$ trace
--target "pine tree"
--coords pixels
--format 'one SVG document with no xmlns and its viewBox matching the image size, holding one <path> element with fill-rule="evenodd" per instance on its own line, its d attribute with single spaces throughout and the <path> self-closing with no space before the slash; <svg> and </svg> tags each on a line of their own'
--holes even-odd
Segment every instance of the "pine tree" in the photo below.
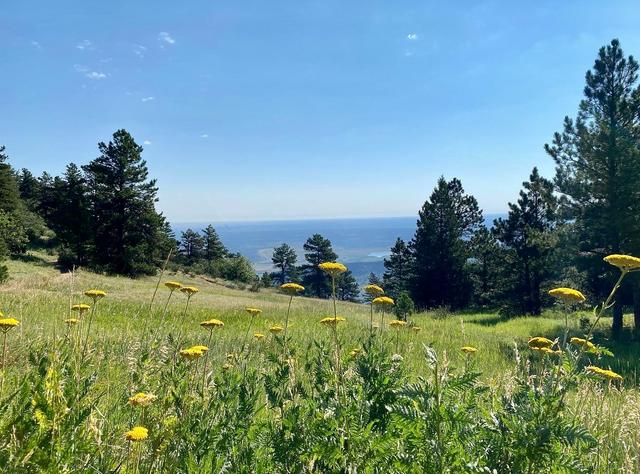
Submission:
<svg viewBox="0 0 640 474">
<path fill-rule="evenodd" d="M 470 241 L 470 245 L 472 258 L 469 265 L 470 274 L 473 284 L 473 302 L 480 308 L 488 308 L 496 305 L 498 295 L 502 290 L 504 253 L 493 232 L 483 225 L 474 234 Z"/>
<path fill-rule="evenodd" d="M 435 189 L 420 211 L 416 232 L 411 244 L 414 256 L 414 279 L 412 287 L 412 297 L 421 307 L 433 307 L 444 306 L 456 309 L 466 307 L 473 291 L 466 260 L 471 256 L 468 241 L 479 227 L 482 221 L 482 214 L 474 197 L 465 194 L 461 182 L 455 178 L 448 182 L 441 176 Z"/>
<path fill-rule="evenodd" d="M 413 314 L 415 310 L 415 306 L 413 301 L 407 291 L 402 291 L 395 300 L 395 304 L 393 308 L 394 313 L 399 320 L 407 321 L 409 317 Z"/>
<path fill-rule="evenodd" d="M 640 177 L 640 117 L 638 113 L 640 106 L 640 88 L 638 84 L 638 64 L 632 56 L 625 57 L 618 40 L 614 38 L 609 45 L 600 49 L 592 71 L 586 73 L 586 84 L 576 120 L 565 117 L 563 132 L 554 134 L 552 144 L 544 147 L 556 164 L 555 186 L 562 195 L 562 205 L 569 218 L 574 220 L 579 237 L 579 252 L 578 267 L 587 271 L 591 290 L 600 296 L 604 295 L 617 275 L 601 261 L 604 255 L 614 253 L 632 253 L 640 251 L 640 190 L 637 185 Z M 613 337 L 618 337 L 622 329 L 622 315 L 623 293 L 619 293 L 614 310 L 612 329 Z M 636 324 L 640 327 L 640 290 L 636 288 Z"/>
<path fill-rule="evenodd" d="M 274 248 L 272 256 L 272 263 L 279 271 L 276 276 L 281 285 L 289 281 L 294 281 L 293 275 L 295 272 L 295 267 L 297 260 L 297 256 L 295 250 L 285 243 L 283 244 L 275 248 Z"/>
<path fill-rule="evenodd" d="M 5 151 L 5 146 L 0 146 L 0 210 L 9 213 L 15 212 L 18 208 L 20 201 L 20 196 L 18 186 L 14 172 L 8 161 L 8 157 Z"/>
<path fill-rule="evenodd" d="M 269 288 L 273 286 L 273 280 L 271 276 L 268 272 L 264 272 L 261 277 L 260 279 L 260 283 L 263 288 Z"/>
<path fill-rule="evenodd" d="M 360 294 L 360 290 L 357 282 L 351 271 L 349 270 L 336 278 L 336 291 L 338 299 L 344 301 L 350 301 L 355 302 L 359 301 Z"/>
<path fill-rule="evenodd" d="M 552 255 L 557 243 L 555 231 L 558 223 L 558 202 L 553 193 L 553 184 L 539 175 L 537 168 L 534 168 L 528 182 L 523 183 L 523 189 L 516 204 L 509 203 L 508 218 L 495 220 L 494 229 L 496 237 L 506 250 L 506 269 L 505 274 L 509 275 L 508 279 L 503 283 L 506 299 L 521 314 L 537 315 L 541 313 L 543 300 L 542 290 L 544 283 L 553 277 Z"/>
<path fill-rule="evenodd" d="M 228 251 L 220 239 L 216 231 L 212 225 L 208 225 L 202 232 L 203 240 L 203 257 L 208 263 L 224 258 L 228 255 Z"/>
<path fill-rule="evenodd" d="M 383 286 L 385 293 L 395 298 L 403 291 L 408 291 L 413 273 L 413 257 L 409 248 L 401 238 L 397 238 L 396 242 L 390 251 L 390 256 L 384 260 L 385 271 L 383 277 Z"/>
<path fill-rule="evenodd" d="M 20 197 L 30 211 L 36 212 L 39 208 L 40 204 L 41 189 L 39 180 L 27 169 L 23 168 L 17 176 L 18 185 Z"/>
<path fill-rule="evenodd" d="M 191 229 L 188 229 L 182 233 L 180 243 L 180 253 L 186 265 L 189 266 L 193 265 L 203 258 L 204 254 L 205 241 L 201 235 Z"/>
<path fill-rule="evenodd" d="M 379 276 L 372 272 L 370 272 L 368 276 L 367 283 L 369 285 L 376 285 L 380 287 L 384 286 L 383 280 Z M 369 294 L 365 292 L 364 292 L 362 296 L 363 296 L 363 300 L 368 303 L 372 301 L 373 297 Z"/>
<path fill-rule="evenodd" d="M 91 205 L 93 237 L 91 261 L 94 266 L 107 272 L 133 276 L 155 273 L 158 262 L 155 250 L 158 243 L 158 236 L 164 224 L 164 218 L 156 212 L 157 189 L 155 180 L 149 180 L 146 162 L 141 157 L 142 149 L 126 130 L 118 130 L 113 135 L 113 139 L 107 144 L 101 142 L 98 146 L 101 155 L 84 167 Z"/>
<path fill-rule="evenodd" d="M 335 261 L 337 256 L 332 248 L 331 242 L 319 234 L 315 234 L 306 241 L 304 245 L 306 264 L 302 266 L 302 281 L 307 294 L 321 298 L 328 298 L 331 294 L 331 289 L 330 278 L 317 266 L 321 263 Z"/>
</svg>

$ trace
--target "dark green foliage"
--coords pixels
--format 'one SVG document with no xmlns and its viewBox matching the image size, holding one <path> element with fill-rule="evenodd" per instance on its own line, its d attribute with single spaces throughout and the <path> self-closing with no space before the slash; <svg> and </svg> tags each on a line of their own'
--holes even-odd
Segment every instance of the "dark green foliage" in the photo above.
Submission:
<svg viewBox="0 0 640 474">
<path fill-rule="evenodd" d="M 8 157 L 5 151 L 5 146 L 0 146 L 0 210 L 10 214 L 18 208 L 20 201 L 20 196 L 17 182 L 13 170 L 7 161 Z"/>
<path fill-rule="evenodd" d="M 410 250 L 406 244 L 402 239 L 398 238 L 390 251 L 390 256 L 384 260 L 385 271 L 383 277 L 383 287 L 386 294 L 392 297 L 396 297 L 403 291 L 409 290 L 412 279 L 414 262 L 413 257 Z"/>
<path fill-rule="evenodd" d="M 271 275 L 267 272 L 263 272 L 263 273 L 260 279 L 261 286 L 264 288 L 269 288 L 273 286 L 273 279 Z"/>
<path fill-rule="evenodd" d="M 35 212 L 39 209 L 41 196 L 42 192 L 39 180 L 27 169 L 23 168 L 17 176 L 18 186 L 21 199 L 30 211 Z"/>
<path fill-rule="evenodd" d="M 441 176 L 435 189 L 420 211 L 415 235 L 411 244 L 414 257 L 414 273 L 411 291 L 413 299 L 421 307 L 438 307 L 443 306 L 457 309 L 465 307 L 472 297 L 472 285 L 467 266 L 467 260 L 471 255 L 468 241 L 478 229 L 482 221 L 482 214 L 474 197 L 465 194 L 461 182 L 455 178 L 448 182 Z"/>
<path fill-rule="evenodd" d="M 540 314 L 543 304 L 543 290 L 554 274 L 551 263 L 552 255 L 557 244 L 556 228 L 558 224 L 558 202 L 553 193 L 553 184 L 539 175 L 537 168 L 534 168 L 528 181 L 523 183 L 523 189 L 516 204 L 509 203 L 509 213 L 507 219 L 497 219 L 494 224 L 494 234 L 503 247 L 502 259 L 505 270 L 501 286 L 504 292 L 503 297 L 510 308 L 515 308 L 515 314 Z"/>
<path fill-rule="evenodd" d="M 179 251 L 182 259 L 187 266 L 193 265 L 204 257 L 204 249 L 205 241 L 201 235 L 191 229 L 188 229 L 181 234 Z"/>
<path fill-rule="evenodd" d="M 336 294 L 338 299 L 344 301 L 350 301 L 355 302 L 359 301 L 360 294 L 360 290 L 356 280 L 350 270 L 347 271 L 336 278 Z"/>
<path fill-rule="evenodd" d="M 304 245 L 306 264 L 301 266 L 302 276 L 302 284 L 305 288 L 306 294 L 322 298 L 328 298 L 331 294 L 331 283 L 330 279 L 323 271 L 319 269 L 318 265 L 325 262 L 334 262 L 337 258 L 337 254 L 333 251 L 332 246 L 330 241 L 319 234 L 315 234 L 306 240 Z"/>
<path fill-rule="evenodd" d="M 285 243 L 283 244 L 275 248 L 274 248 L 272 256 L 272 264 L 278 269 L 278 273 L 276 276 L 281 285 L 289 281 L 295 281 L 297 276 L 296 271 L 297 256 L 295 250 Z"/>
<path fill-rule="evenodd" d="M 228 251 L 220 239 L 216 231 L 212 225 L 208 225 L 202 232 L 203 244 L 203 257 L 205 261 L 210 262 L 224 258 L 228 255 Z"/>
<path fill-rule="evenodd" d="M 497 304 L 499 294 L 502 290 L 502 281 L 506 276 L 502 273 L 509 272 L 504 263 L 504 251 L 500 246 L 494 234 L 483 225 L 474 234 L 470 242 L 472 257 L 469 263 L 469 268 L 474 290 L 473 304 L 480 308 L 490 308 Z"/>
<path fill-rule="evenodd" d="M 395 304 L 393 308 L 393 311 L 397 319 L 407 321 L 411 315 L 415 312 L 415 306 L 413 301 L 407 291 L 402 291 L 395 299 Z"/>
</svg>

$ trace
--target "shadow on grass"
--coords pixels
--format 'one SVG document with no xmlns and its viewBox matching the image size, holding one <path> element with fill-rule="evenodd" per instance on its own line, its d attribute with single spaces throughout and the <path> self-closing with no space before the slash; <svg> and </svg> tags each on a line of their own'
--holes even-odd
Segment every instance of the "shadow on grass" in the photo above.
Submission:
<svg viewBox="0 0 640 474">
<path fill-rule="evenodd" d="M 40 256 L 28 253 L 23 254 L 12 254 L 10 259 L 39 266 L 51 268 L 57 268 L 55 262 L 46 259 Z"/>
</svg>

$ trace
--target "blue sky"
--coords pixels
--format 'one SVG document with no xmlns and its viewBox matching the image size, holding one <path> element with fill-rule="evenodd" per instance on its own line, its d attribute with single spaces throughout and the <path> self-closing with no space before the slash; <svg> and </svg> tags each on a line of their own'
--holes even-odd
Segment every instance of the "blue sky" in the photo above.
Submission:
<svg viewBox="0 0 640 474">
<path fill-rule="evenodd" d="M 0 144 L 6 144 L 13 166 L 60 173 L 67 162 L 86 163 L 97 155 L 97 141 L 106 141 L 117 128 L 127 128 L 145 148 L 143 155 L 160 187 L 159 208 L 173 221 L 414 215 L 440 176 L 460 178 L 467 191 L 473 193 L 487 213 L 504 211 L 535 164 L 549 177 L 554 166 L 541 147 L 561 126 L 564 115 L 574 115 L 582 93 L 585 71 L 591 67 L 599 47 L 618 37 L 626 53 L 640 55 L 640 8 L 636 1 L 445 2 L 441 1 L 158 1 L 59 2 L 24 0 L 0 5 Z"/>
</svg>

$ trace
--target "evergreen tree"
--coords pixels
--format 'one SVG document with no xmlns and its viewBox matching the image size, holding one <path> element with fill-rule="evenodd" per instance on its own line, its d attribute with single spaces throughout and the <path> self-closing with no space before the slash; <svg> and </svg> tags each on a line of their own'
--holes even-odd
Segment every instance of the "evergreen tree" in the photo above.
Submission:
<svg viewBox="0 0 640 474">
<path fill-rule="evenodd" d="M 576 120 L 565 117 L 563 132 L 555 134 L 551 145 L 545 145 L 546 150 L 556 163 L 555 186 L 562 195 L 562 205 L 569 218 L 574 220 L 579 237 L 579 252 L 578 267 L 587 271 L 591 290 L 600 296 L 604 295 L 617 275 L 601 261 L 604 256 L 613 253 L 631 253 L 640 251 L 640 189 L 637 185 L 640 175 L 640 151 L 638 145 L 640 141 L 640 88 L 638 84 L 638 64 L 632 56 L 625 58 L 618 40 L 614 39 L 609 45 L 600 49 L 592 71 L 586 72 L 586 84 Z M 616 300 L 612 329 L 614 338 L 620 335 L 622 327 L 623 291 Z M 637 302 L 636 323 L 640 327 L 640 301 Z M 636 299 L 640 300 L 639 290 L 635 289 Z"/>
<path fill-rule="evenodd" d="M 415 306 L 413 301 L 407 291 L 402 291 L 399 295 L 395 300 L 395 304 L 393 308 L 394 313 L 397 319 L 407 321 L 409 317 L 413 314 L 415 310 Z"/>
<path fill-rule="evenodd" d="M 261 277 L 260 282 L 261 286 L 265 288 L 269 288 L 273 286 L 273 280 L 271 276 L 268 272 L 264 272 Z"/>
<path fill-rule="evenodd" d="M 5 146 L 0 146 L 0 210 L 9 213 L 15 212 L 18 208 L 20 201 L 20 196 L 18 186 L 14 172 L 8 161 L 8 157 L 5 151 Z"/>
<path fill-rule="evenodd" d="M 472 254 L 472 258 L 469 265 L 470 273 L 474 288 L 473 292 L 474 304 L 481 308 L 487 308 L 495 305 L 498 295 L 502 290 L 502 286 L 504 253 L 494 234 L 487 227 L 483 225 L 474 234 L 470 242 L 470 246 Z"/>
<path fill-rule="evenodd" d="M 93 237 L 91 261 L 95 266 L 108 272 L 133 276 L 154 273 L 158 263 L 155 249 L 158 243 L 158 237 L 163 228 L 164 218 L 156 212 L 157 189 L 155 180 L 149 180 L 146 163 L 141 157 L 142 149 L 126 130 L 118 130 L 113 135 L 113 139 L 107 145 L 103 142 L 99 143 L 100 156 L 84 167 L 91 205 Z"/>
<path fill-rule="evenodd" d="M 380 287 L 384 287 L 383 279 L 379 277 L 379 276 L 372 272 L 370 272 L 368 276 L 367 283 L 369 285 L 376 285 Z M 363 297 L 364 301 L 368 303 L 372 301 L 373 297 L 369 294 L 365 292 L 364 294 L 363 292 Z"/>
<path fill-rule="evenodd" d="M 435 189 L 420 211 L 415 235 L 411 244 L 414 257 L 414 276 L 412 288 L 413 299 L 422 307 L 432 307 L 445 306 L 455 309 L 464 308 L 469 301 L 472 293 L 472 287 L 466 260 L 471 256 L 468 241 L 478 229 L 482 221 L 482 214 L 474 197 L 465 194 L 461 182 L 455 178 L 448 182 L 441 176 Z"/>
<path fill-rule="evenodd" d="M 349 270 L 336 278 L 336 292 L 338 300 L 355 302 L 359 301 L 360 291 L 358 284 L 351 271 Z"/>
<path fill-rule="evenodd" d="M 384 263 L 385 271 L 383 277 L 383 287 L 387 295 L 395 298 L 403 291 L 408 291 L 413 273 L 413 257 L 410 249 L 401 238 L 397 238 L 396 242 L 390 251 L 390 256 L 384 259 Z"/>
<path fill-rule="evenodd" d="M 509 203 L 508 218 L 496 220 L 494 224 L 494 234 L 506 250 L 504 261 L 506 266 L 505 273 L 508 277 L 503 286 L 507 302 L 521 314 L 540 315 L 542 308 L 542 291 L 544 283 L 553 277 L 552 255 L 558 241 L 555 232 L 558 220 L 558 202 L 553 193 L 553 184 L 539 175 L 537 168 L 534 168 L 528 182 L 523 183 L 523 189 L 516 204 Z"/>
<path fill-rule="evenodd" d="M 202 232 L 203 240 L 203 258 L 209 263 L 223 258 L 228 255 L 228 251 L 220 239 L 216 231 L 212 225 L 208 225 Z"/>
<path fill-rule="evenodd" d="M 205 241 L 201 235 L 191 229 L 188 229 L 182 233 L 180 243 L 180 252 L 184 261 L 187 266 L 191 266 L 203 258 L 204 253 Z"/>
<path fill-rule="evenodd" d="M 41 192 L 40 182 L 28 169 L 23 168 L 17 176 L 20 197 L 30 211 L 35 212 L 39 209 Z"/>
<path fill-rule="evenodd" d="M 295 268 L 297 260 L 297 256 L 295 250 L 285 243 L 283 244 L 275 248 L 274 248 L 272 256 L 272 263 L 279 270 L 276 276 L 281 285 L 289 281 L 294 281 L 293 275 L 295 272 Z"/>
<path fill-rule="evenodd" d="M 315 234 L 306 240 L 304 245 L 306 264 L 302 266 L 302 283 L 307 294 L 321 298 L 328 298 L 331 294 L 331 283 L 330 279 L 323 271 L 319 269 L 318 264 L 325 262 L 331 262 L 337 260 L 337 254 L 333 251 L 332 246 L 330 241 L 319 234 Z"/>
</svg>

